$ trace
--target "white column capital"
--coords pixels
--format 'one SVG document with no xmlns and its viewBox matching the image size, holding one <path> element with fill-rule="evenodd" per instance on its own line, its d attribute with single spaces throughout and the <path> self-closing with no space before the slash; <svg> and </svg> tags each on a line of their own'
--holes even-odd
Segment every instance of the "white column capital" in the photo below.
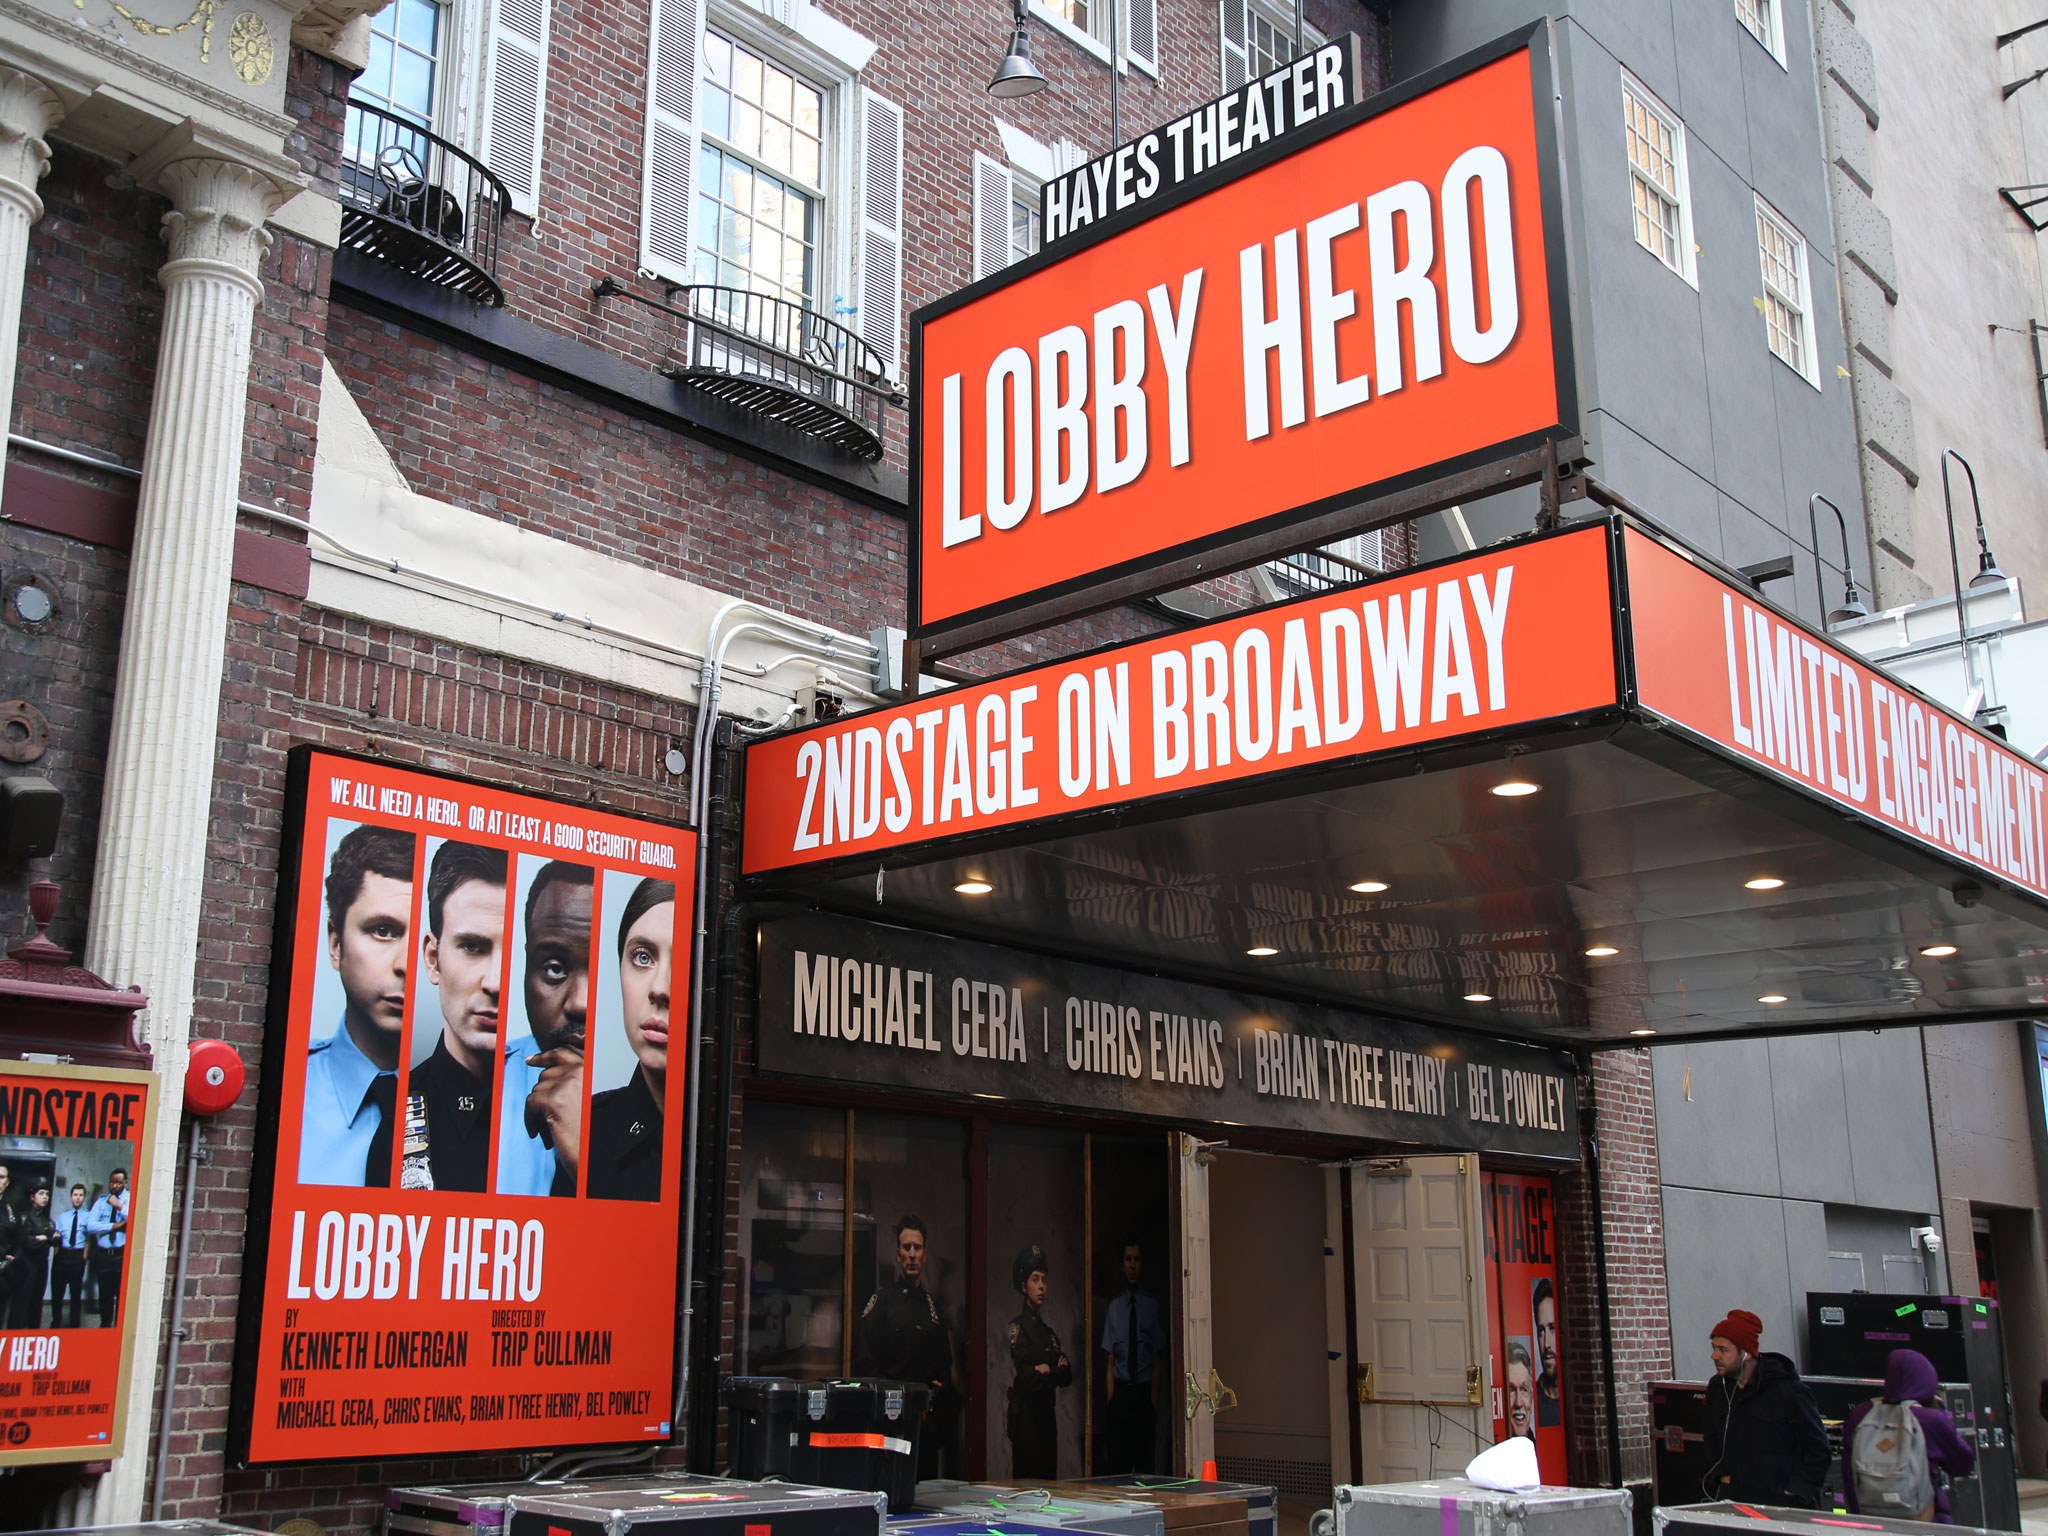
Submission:
<svg viewBox="0 0 2048 1536">
<path fill-rule="evenodd" d="M 264 254 L 273 240 L 264 223 L 292 191 L 265 171 L 224 159 L 201 157 L 176 160 L 157 173 L 157 184 L 174 206 L 163 217 L 162 231 L 172 258 L 161 274 L 167 285 L 185 272 L 185 264 L 192 263 L 196 270 L 240 277 L 260 295 L 257 280 Z"/>
<path fill-rule="evenodd" d="M 56 92 L 36 77 L 10 68 L 0 67 L 0 197 L 20 207 L 32 223 L 41 217 L 42 204 L 34 188 L 49 167 L 50 151 L 45 136 L 63 115 L 63 106 Z"/>
</svg>

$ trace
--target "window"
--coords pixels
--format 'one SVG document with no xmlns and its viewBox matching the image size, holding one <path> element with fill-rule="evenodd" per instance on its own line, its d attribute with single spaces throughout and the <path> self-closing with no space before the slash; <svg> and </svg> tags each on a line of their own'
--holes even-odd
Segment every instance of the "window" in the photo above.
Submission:
<svg viewBox="0 0 2048 1536">
<path fill-rule="evenodd" d="M 708 21 L 702 0 L 654 0 L 649 55 L 647 143 L 643 163 L 641 265 L 646 274 L 680 284 L 717 284 L 795 304 L 855 331 L 892 376 L 899 364 L 901 340 L 902 110 L 857 83 L 875 45 L 815 7 L 804 7 L 787 27 L 747 5 L 714 0 Z"/>
<path fill-rule="evenodd" d="M 1739 21 L 1773 57 L 1782 67 L 1785 62 L 1781 7 L 1781 0 L 1733 0 L 1735 12 Z"/>
<path fill-rule="evenodd" d="M 692 264 L 697 281 L 779 297 L 807 308 L 815 307 L 824 198 L 822 183 L 823 90 L 744 45 L 708 28 L 704 37 L 700 106 L 702 132 Z"/>
<path fill-rule="evenodd" d="M 1623 74 L 1623 105 L 1636 241 L 1678 275 L 1696 286 L 1683 125 L 1636 80 Z"/>
<path fill-rule="evenodd" d="M 1221 0 L 1222 84 L 1229 91 L 1292 61 L 1297 55 L 1294 47 L 1295 11 L 1285 0 Z M 1302 32 L 1303 52 L 1312 51 L 1326 40 L 1321 33 L 1304 22 Z"/>
<path fill-rule="evenodd" d="M 1298 552 L 1271 562 L 1264 568 L 1271 577 L 1276 597 L 1319 593 L 1365 581 L 1389 568 L 1384 530 L 1372 530 L 1314 549 Z"/>
<path fill-rule="evenodd" d="M 442 7 L 433 0 L 401 0 L 370 19 L 369 63 L 350 89 L 351 101 L 365 101 L 432 131 L 437 115 L 439 78 L 444 44 Z"/>
<path fill-rule="evenodd" d="M 1109 62 L 1118 20 L 1112 8 L 1121 9 L 1122 61 L 1156 75 L 1157 0 L 1030 0 L 1034 14 L 1104 62 Z"/>
<path fill-rule="evenodd" d="M 1811 320 L 1806 243 L 1795 229 L 1759 198 L 1755 205 L 1763 289 L 1762 306 L 1770 351 L 1818 389 L 1819 382 Z"/>
<path fill-rule="evenodd" d="M 1004 148 L 1004 161 L 977 152 L 974 156 L 974 277 L 982 278 L 1036 252 L 1041 244 L 1040 190 L 1044 183 L 1081 161 L 1085 152 L 1064 143 L 1049 147 L 998 118 L 996 125 Z"/>
<path fill-rule="evenodd" d="M 1039 248 L 1041 237 L 1041 214 L 1038 187 L 1030 183 L 1028 178 L 1013 176 L 1011 188 L 1009 258 L 1013 263 L 1035 253 Z"/>
<path fill-rule="evenodd" d="M 371 18 L 368 63 L 350 89 L 350 101 L 374 110 L 349 112 L 343 145 L 350 161 L 367 168 L 382 159 L 392 171 L 430 172 L 462 206 L 468 204 L 467 171 L 459 165 L 443 166 L 425 139 L 376 114 L 383 113 L 439 137 L 480 160 L 505 184 L 514 209 L 532 216 L 538 211 L 551 0 L 399 0 Z"/>
</svg>

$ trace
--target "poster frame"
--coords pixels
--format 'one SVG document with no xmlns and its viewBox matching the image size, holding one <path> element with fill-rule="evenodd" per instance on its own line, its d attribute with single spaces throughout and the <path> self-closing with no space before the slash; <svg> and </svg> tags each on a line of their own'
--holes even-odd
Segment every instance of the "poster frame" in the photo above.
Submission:
<svg viewBox="0 0 2048 1536">
<path fill-rule="evenodd" d="M 158 1108 L 163 1085 L 157 1071 L 80 1063 L 15 1060 L 0 1062 L 0 1073 L 33 1077 L 130 1083 L 143 1088 L 144 1104 L 141 1127 L 129 1168 L 130 1219 L 126 1246 L 132 1258 L 124 1267 L 117 1369 L 112 1407 L 112 1426 L 105 1442 L 19 1449 L 8 1447 L 0 1437 L 0 1467 L 106 1461 L 124 1453 L 129 1400 L 135 1377 L 135 1298 L 143 1281 L 132 1255 L 149 1237 L 148 1216 Z M 71 1332 L 54 1328 L 6 1331 Z"/>
<path fill-rule="evenodd" d="M 272 930 L 254 1161 L 243 1238 L 243 1283 L 238 1306 L 231 1371 L 226 1460 L 235 1470 L 364 1461 L 360 1454 L 258 1458 L 251 1454 L 272 1230 L 271 1218 L 278 1187 L 278 1139 L 286 1078 L 291 1002 L 298 981 L 294 940 L 298 919 L 311 766 L 316 756 L 420 775 L 458 785 L 573 807 L 574 801 L 487 779 L 308 742 L 289 750 Z M 560 1444 L 535 1420 L 535 1440 L 515 1439 L 484 1451 L 436 1446 L 380 1452 L 376 1460 L 395 1462 L 558 1448 Z M 687 823 L 637 815 L 631 819 L 685 834 L 692 840 L 691 926 L 704 895 L 696 889 L 695 841 L 701 834 Z M 680 1305 L 687 1289 L 686 1221 L 677 1220 L 676 1302 Z M 672 1402 L 664 1405 L 670 1416 L 668 1436 L 634 1440 L 635 1447 L 673 1444 L 685 1431 Z M 682 1379 L 682 1362 L 676 1360 L 678 1318 L 666 1319 L 672 1394 Z M 613 1441 L 574 1442 L 577 1449 L 597 1448 Z M 696 988 L 698 979 L 689 975 L 684 986 Z"/>
<path fill-rule="evenodd" d="M 1557 421 L 1548 426 L 1238 524 L 1230 528 L 927 621 L 924 613 L 925 412 L 913 400 L 909 436 L 908 652 L 919 662 L 958 653 L 1239 569 L 1299 548 L 1399 522 L 1479 495 L 1556 479 L 1583 458 L 1573 312 L 1573 275 L 1566 216 L 1558 53 L 1548 20 L 1539 20 L 1345 107 L 1245 154 L 1224 171 L 1196 178 L 914 311 L 908 321 L 908 377 L 923 379 L 925 326 L 1197 199 L 1252 175 L 1524 49 L 1530 60 L 1535 149 Z"/>
</svg>

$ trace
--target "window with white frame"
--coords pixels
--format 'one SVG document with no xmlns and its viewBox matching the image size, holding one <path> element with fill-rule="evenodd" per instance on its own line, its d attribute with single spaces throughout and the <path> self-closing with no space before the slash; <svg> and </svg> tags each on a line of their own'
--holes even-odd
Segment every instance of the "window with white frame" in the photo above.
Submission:
<svg viewBox="0 0 2048 1536">
<path fill-rule="evenodd" d="M 1266 579 L 1260 584 L 1268 589 L 1271 597 L 1277 598 L 1322 592 L 1363 582 L 1390 568 L 1384 530 L 1374 530 L 1270 561 L 1259 569 Z"/>
<path fill-rule="evenodd" d="M 1033 13 L 1107 63 L 1120 26 L 1122 61 L 1156 75 L 1157 0 L 1030 0 Z"/>
<path fill-rule="evenodd" d="M 814 83 L 712 27 L 706 27 L 699 104 L 701 129 L 692 264 L 698 282 L 756 292 L 814 309 L 818 300 L 818 260 L 825 213 L 823 178 L 824 91 Z"/>
<path fill-rule="evenodd" d="M 1686 280 L 1696 284 L 1683 125 L 1638 81 L 1624 72 L 1622 87 L 1625 133 L 1631 180 L 1634 232 L 1637 243 Z"/>
<path fill-rule="evenodd" d="M 899 365 L 902 321 L 902 110 L 858 83 L 874 44 L 812 6 L 795 25 L 779 27 L 751 5 L 699 0 L 654 0 L 649 52 L 647 144 L 643 163 L 641 265 L 645 272 L 681 285 L 716 285 L 779 300 L 843 324 L 866 342 L 892 377 Z M 755 313 L 728 305 L 717 312 Z"/>
<path fill-rule="evenodd" d="M 1065 141 L 1050 147 L 998 118 L 996 125 L 1005 151 L 1003 160 L 977 152 L 973 158 L 974 276 L 979 279 L 1037 252 L 1041 243 L 1040 192 L 1044 183 L 1083 161 L 1086 152 Z"/>
<path fill-rule="evenodd" d="M 1762 306 L 1770 351 L 1818 389 L 1819 381 L 1812 317 L 1806 242 L 1788 222 L 1760 198 L 1756 199 L 1756 218 L 1763 292 Z"/>
<path fill-rule="evenodd" d="M 1781 0 L 1733 0 L 1735 12 L 1739 21 L 1782 66 L 1785 62 Z"/>
<path fill-rule="evenodd" d="M 366 168 L 402 149 L 396 160 L 419 167 L 430 159 L 419 137 L 394 128 L 393 120 L 425 130 L 477 158 L 505 184 L 514 209 L 532 216 L 538 212 L 544 124 L 551 0 L 397 0 L 371 19 L 367 65 L 350 88 L 350 103 L 374 110 L 349 112 L 344 131 L 344 150 L 350 161 Z M 466 188 L 452 187 L 458 202 L 466 203 Z"/>
<path fill-rule="evenodd" d="M 1295 59 L 1295 10 L 1283 0 L 1219 0 L 1223 88 L 1230 91 Z M 1310 52 L 1327 40 L 1318 30 L 1303 21 L 1301 52 Z"/>
</svg>

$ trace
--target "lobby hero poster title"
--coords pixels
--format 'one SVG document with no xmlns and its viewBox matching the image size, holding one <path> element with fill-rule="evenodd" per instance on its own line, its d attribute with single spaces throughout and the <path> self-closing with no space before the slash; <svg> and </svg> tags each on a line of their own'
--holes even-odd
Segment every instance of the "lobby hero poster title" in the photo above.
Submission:
<svg viewBox="0 0 2048 1536">
<path fill-rule="evenodd" d="M 247 1264 L 261 1291 L 244 1309 L 236 1356 L 234 1446 L 244 1464 L 667 1439 L 671 1431 L 683 1057 L 695 839 L 687 830 L 304 748 L 296 753 L 275 954 L 259 1165 Z"/>
<path fill-rule="evenodd" d="M 918 312 L 912 324 L 918 418 L 913 626 L 931 634 L 1073 595 L 1081 612 L 1089 589 L 1169 557 L 1216 549 L 1215 570 L 1250 536 L 1575 435 L 1567 294 L 1564 290 L 1547 33 L 1536 31 L 1354 107 L 1339 107 L 1255 150 L 1251 118 L 1228 115 L 1238 159 L 1216 179 L 1172 187 L 1170 142 L 1155 150 L 1149 216 L 1144 156 L 1110 157 L 1135 206 L 1092 241 L 1084 230 L 1007 273 Z M 1319 88 L 1313 75 L 1275 87 L 1288 103 Z"/>
</svg>

